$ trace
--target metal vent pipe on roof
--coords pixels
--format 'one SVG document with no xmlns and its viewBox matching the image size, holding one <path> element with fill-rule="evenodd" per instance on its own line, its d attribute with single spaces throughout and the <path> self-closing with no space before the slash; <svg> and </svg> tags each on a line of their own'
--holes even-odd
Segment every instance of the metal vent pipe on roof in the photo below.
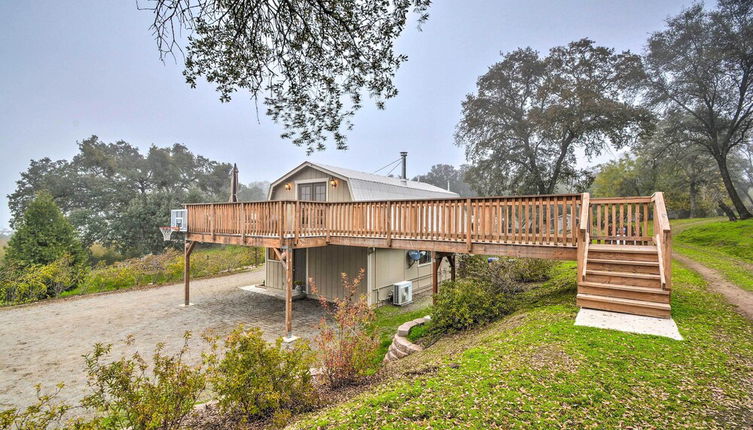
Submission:
<svg viewBox="0 0 753 430">
<path fill-rule="evenodd" d="M 407 180 L 407 167 L 406 163 L 407 159 L 407 152 L 400 152 L 400 153 L 402 160 L 402 172 L 401 179 L 406 180 Z"/>
</svg>

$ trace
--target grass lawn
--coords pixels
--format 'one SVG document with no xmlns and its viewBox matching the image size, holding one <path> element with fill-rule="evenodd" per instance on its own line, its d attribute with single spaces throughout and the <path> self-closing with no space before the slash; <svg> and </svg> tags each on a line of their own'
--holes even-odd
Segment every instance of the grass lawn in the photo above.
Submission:
<svg viewBox="0 0 753 430">
<path fill-rule="evenodd" d="M 563 264 L 553 279 L 527 295 L 527 302 L 521 301 L 521 310 L 481 329 L 445 337 L 423 352 L 414 354 L 384 370 L 392 377 L 348 401 L 305 417 L 293 428 L 383 428 L 387 429 L 436 428 L 570 428 L 574 427 L 609 428 L 623 427 L 644 428 L 749 428 L 753 423 L 753 325 L 735 312 L 720 296 L 709 291 L 700 277 L 676 262 L 673 266 L 674 286 L 672 299 L 673 315 L 686 341 L 573 326 L 576 309 L 574 297 L 574 264 Z"/>
<path fill-rule="evenodd" d="M 742 221 L 730 222 L 720 218 L 714 219 L 696 219 L 672 221 L 673 233 L 673 248 L 675 252 L 684 255 L 720 272 L 729 280 L 745 290 L 753 291 L 753 219 Z"/>
<path fill-rule="evenodd" d="M 380 307 L 375 310 L 376 316 L 374 327 L 378 334 L 380 341 L 380 347 L 375 357 L 375 365 L 379 365 L 388 351 L 398 327 L 405 322 L 425 316 L 431 313 L 430 301 L 422 301 L 410 306 L 409 308 L 403 308 L 389 305 Z"/>
</svg>

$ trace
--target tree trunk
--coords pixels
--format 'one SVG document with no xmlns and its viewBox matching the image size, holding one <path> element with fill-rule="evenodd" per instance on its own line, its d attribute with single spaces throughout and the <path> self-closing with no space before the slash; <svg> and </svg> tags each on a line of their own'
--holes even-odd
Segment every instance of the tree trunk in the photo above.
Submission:
<svg viewBox="0 0 753 430">
<path fill-rule="evenodd" d="M 750 219 L 753 215 L 748 210 L 737 192 L 731 179 L 727 166 L 726 158 L 722 155 L 715 156 L 726 190 L 733 204 L 739 215 L 739 219 Z"/>
<path fill-rule="evenodd" d="M 735 212 L 728 206 L 722 201 L 719 201 L 718 204 L 719 208 L 724 212 L 730 221 L 737 221 L 737 218 Z"/>
<path fill-rule="evenodd" d="M 748 200 L 751 205 L 752 208 L 753 206 L 753 197 L 751 197 L 750 193 L 746 191 L 744 194 Z"/>
<path fill-rule="evenodd" d="M 695 218 L 698 216 L 697 212 L 697 208 L 698 188 L 697 183 L 691 179 L 689 190 L 689 197 L 690 209 L 689 218 Z"/>
</svg>

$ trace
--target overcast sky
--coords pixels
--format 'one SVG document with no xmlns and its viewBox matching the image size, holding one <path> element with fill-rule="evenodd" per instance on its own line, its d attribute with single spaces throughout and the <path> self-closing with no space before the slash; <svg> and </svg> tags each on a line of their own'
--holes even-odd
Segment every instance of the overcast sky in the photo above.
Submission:
<svg viewBox="0 0 753 430">
<path fill-rule="evenodd" d="M 69 159 L 76 151 L 76 142 L 94 134 L 108 142 L 122 139 L 145 150 L 152 144 L 164 146 L 182 142 L 194 152 L 216 160 L 238 163 L 241 181 L 272 180 L 306 159 L 305 151 L 279 138 L 281 129 L 265 116 L 258 118 L 248 96 L 238 95 L 233 102 L 222 104 L 211 86 L 204 84 L 193 90 L 184 83 L 181 64 L 160 62 L 149 28 L 151 14 L 137 10 L 135 0 L 19 1 L 0 0 L 0 148 L 3 154 L 0 172 L 0 228 L 8 226 L 7 194 L 13 192 L 19 173 L 27 168 L 30 160 L 44 157 Z M 349 134 L 349 151 L 326 150 L 307 159 L 371 172 L 399 157 L 399 151 L 408 151 L 408 175 L 424 173 L 435 163 L 459 164 L 465 160 L 461 149 L 453 145 L 453 130 L 460 116 L 462 98 L 474 89 L 476 79 L 500 58 L 500 54 L 527 45 L 541 51 L 585 37 L 620 50 L 642 51 L 648 34 L 662 27 L 664 19 L 690 5 L 689 1 L 656 0 L 524 1 L 436 1 L 430 10 L 430 18 L 420 32 L 411 24 L 398 41 L 398 50 L 410 58 L 397 73 L 398 98 L 389 101 L 383 112 L 368 104 L 356 117 L 354 130 Z M 598 160 L 580 160 L 581 165 L 598 163 L 615 156 L 609 153 Z"/>
</svg>

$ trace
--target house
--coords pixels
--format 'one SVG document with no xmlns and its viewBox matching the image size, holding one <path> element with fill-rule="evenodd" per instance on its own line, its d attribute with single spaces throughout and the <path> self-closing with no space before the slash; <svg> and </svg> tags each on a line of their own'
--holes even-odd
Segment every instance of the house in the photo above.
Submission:
<svg viewBox="0 0 753 430">
<path fill-rule="evenodd" d="M 366 274 L 359 288 L 360 295 L 365 295 L 370 305 L 380 305 L 391 298 L 394 282 L 411 281 L 415 295 L 432 289 L 432 253 L 422 249 L 412 250 L 336 245 L 328 245 L 318 247 L 293 249 L 293 275 L 295 286 L 301 286 L 307 297 L 314 298 L 321 296 L 332 299 L 344 296 L 341 274 L 345 272 L 352 280 L 362 268 Z M 457 194 L 429 184 L 310 162 L 304 162 L 272 183 L 268 193 L 268 201 L 293 201 L 362 202 L 458 198 Z M 272 248 L 267 248 L 266 261 L 266 287 L 283 290 L 286 285 L 286 270 Z M 439 280 L 449 279 L 449 263 L 444 259 L 439 269 Z"/>
</svg>

